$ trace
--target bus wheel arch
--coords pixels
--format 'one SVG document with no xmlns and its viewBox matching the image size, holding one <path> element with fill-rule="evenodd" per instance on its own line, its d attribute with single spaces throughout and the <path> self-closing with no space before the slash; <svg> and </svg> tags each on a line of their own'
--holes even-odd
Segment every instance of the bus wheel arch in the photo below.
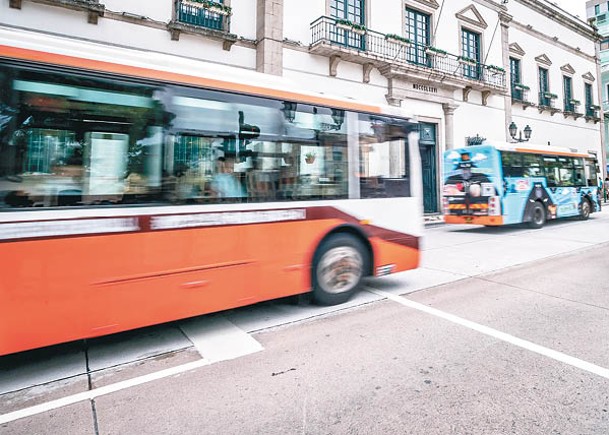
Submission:
<svg viewBox="0 0 609 435">
<path fill-rule="evenodd" d="M 530 203 L 527 207 L 526 219 L 525 220 L 530 228 L 537 229 L 542 228 L 546 221 L 547 215 L 547 211 L 545 206 L 541 201 L 537 200 Z"/>
<path fill-rule="evenodd" d="M 345 225 L 336 228 L 324 236 L 317 246 L 312 259 L 311 276 L 311 289 L 314 302 L 321 305 L 333 305 L 345 302 L 358 290 L 364 277 L 372 274 L 373 254 L 372 246 L 363 232 L 354 226 Z"/>
</svg>

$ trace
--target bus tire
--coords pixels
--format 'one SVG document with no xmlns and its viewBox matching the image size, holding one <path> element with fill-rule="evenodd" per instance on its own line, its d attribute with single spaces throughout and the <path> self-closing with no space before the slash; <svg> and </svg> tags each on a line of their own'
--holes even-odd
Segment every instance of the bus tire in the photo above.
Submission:
<svg viewBox="0 0 609 435">
<path fill-rule="evenodd" d="M 542 228 L 545 222 L 546 218 L 546 214 L 544 206 L 540 202 L 536 201 L 531 208 L 530 217 L 530 221 L 528 222 L 528 226 L 533 229 L 537 229 Z"/>
<path fill-rule="evenodd" d="M 362 279 L 369 268 L 369 256 L 367 250 L 362 241 L 353 235 L 339 233 L 331 236 L 322 242 L 314 256 L 312 271 L 312 289 L 313 301 L 320 305 L 333 305 L 345 302 L 351 298 L 361 284 Z"/>
<path fill-rule="evenodd" d="M 580 207 L 580 216 L 579 216 L 581 220 L 586 220 L 589 218 L 591 211 L 591 205 L 590 201 L 586 198 L 583 198 Z"/>
</svg>

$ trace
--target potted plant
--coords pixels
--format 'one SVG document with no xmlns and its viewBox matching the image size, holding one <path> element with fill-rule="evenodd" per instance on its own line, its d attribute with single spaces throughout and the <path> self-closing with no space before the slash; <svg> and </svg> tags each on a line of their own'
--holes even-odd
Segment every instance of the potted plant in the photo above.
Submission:
<svg viewBox="0 0 609 435">
<path fill-rule="evenodd" d="M 478 62 L 475 59 L 467 57 L 468 56 L 459 56 L 458 61 L 463 64 L 465 64 L 471 66 L 476 66 Z"/>
<path fill-rule="evenodd" d="M 362 35 L 366 34 L 367 30 L 367 28 L 363 25 L 354 23 L 352 26 L 352 31 L 357 34 Z"/>
<path fill-rule="evenodd" d="M 505 69 L 501 67 L 494 65 L 487 65 L 486 68 L 492 72 L 497 73 L 504 73 L 505 71 Z"/>
<path fill-rule="evenodd" d="M 305 154 L 305 161 L 307 164 L 311 164 L 314 163 L 316 157 L 315 153 L 309 152 Z"/>
<path fill-rule="evenodd" d="M 351 30 L 353 26 L 353 24 L 351 21 L 343 19 L 336 19 L 335 22 L 336 27 L 340 29 L 347 30 Z"/>
<path fill-rule="evenodd" d="M 426 54 L 438 57 L 447 57 L 448 53 L 445 51 L 441 49 L 432 46 L 428 46 L 425 50 Z"/>
<path fill-rule="evenodd" d="M 386 40 L 392 42 L 399 44 L 399 45 L 408 46 L 412 43 L 409 39 L 403 37 L 396 34 L 386 34 L 385 37 Z"/>
</svg>

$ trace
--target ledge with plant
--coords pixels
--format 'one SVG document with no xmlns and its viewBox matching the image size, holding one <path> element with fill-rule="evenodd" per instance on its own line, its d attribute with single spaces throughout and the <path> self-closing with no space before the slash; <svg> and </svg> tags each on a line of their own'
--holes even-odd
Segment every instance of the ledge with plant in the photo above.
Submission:
<svg viewBox="0 0 609 435">
<path fill-rule="evenodd" d="M 448 53 L 444 50 L 431 46 L 427 46 L 425 50 L 426 54 L 441 57 L 447 57 Z"/>
<path fill-rule="evenodd" d="M 519 90 L 526 91 L 530 90 L 530 87 L 521 83 L 515 83 L 513 87 L 515 88 L 513 89 Z"/>
<path fill-rule="evenodd" d="M 544 98 L 553 99 L 557 99 L 558 97 L 558 95 L 550 92 L 544 92 L 543 95 Z"/>
<path fill-rule="evenodd" d="M 338 28 L 340 28 L 345 30 L 352 31 L 355 33 L 360 34 L 364 34 L 367 32 L 367 28 L 362 24 L 355 23 L 349 20 L 343 19 L 336 19 L 335 21 L 337 29 Z"/>
<path fill-rule="evenodd" d="M 473 66 L 477 65 L 478 61 L 476 59 L 470 58 L 466 56 L 459 56 L 458 59 L 459 62 Z"/>
<path fill-rule="evenodd" d="M 484 67 L 488 70 L 493 71 L 499 73 L 504 73 L 505 71 L 505 69 L 501 67 L 494 65 L 487 65 Z"/>
<path fill-rule="evenodd" d="M 412 43 L 409 39 L 396 34 L 385 34 L 385 39 L 392 42 L 395 42 L 402 45 L 409 45 Z"/>
</svg>

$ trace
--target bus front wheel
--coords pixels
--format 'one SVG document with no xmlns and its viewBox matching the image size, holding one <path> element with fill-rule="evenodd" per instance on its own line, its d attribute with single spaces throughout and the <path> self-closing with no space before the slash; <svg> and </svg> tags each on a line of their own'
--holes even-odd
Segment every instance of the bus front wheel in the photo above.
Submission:
<svg viewBox="0 0 609 435">
<path fill-rule="evenodd" d="M 580 215 L 580 219 L 582 220 L 586 220 L 589 218 L 591 210 L 591 205 L 589 200 L 584 198 L 585 199 L 582 199 Z"/>
<path fill-rule="evenodd" d="M 345 302 L 352 296 L 360 285 L 363 277 L 368 269 L 369 256 L 363 243 L 356 237 L 346 234 L 335 234 L 322 242 L 314 257 L 312 272 L 312 285 L 313 301 L 321 305 L 333 305 Z"/>
<path fill-rule="evenodd" d="M 538 202 L 534 203 L 531 209 L 530 220 L 528 224 L 530 228 L 537 229 L 542 228 L 545 222 L 546 216 L 545 210 L 542 204 Z"/>
</svg>

